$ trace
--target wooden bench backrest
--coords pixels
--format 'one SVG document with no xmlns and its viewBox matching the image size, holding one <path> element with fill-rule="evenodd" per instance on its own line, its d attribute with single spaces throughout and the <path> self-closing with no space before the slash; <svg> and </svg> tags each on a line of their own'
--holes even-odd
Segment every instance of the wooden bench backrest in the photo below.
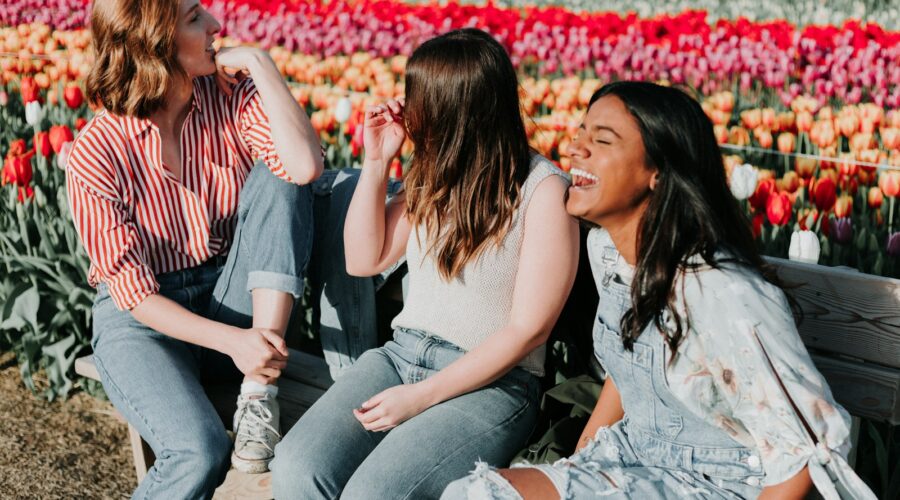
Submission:
<svg viewBox="0 0 900 500">
<path fill-rule="evenodd" d="M 790 287 L 786 291 L 798 301 L 804 316 L 798 327 L 801 336 L 819 369 L 827 379 L 836 399 L 852 414 L 900 425 L 900 280 L 864 274 L 852 270 L 814 265 L 773 258 L 766 259 L 775 265 L 780 278 Z"/>
</svg>

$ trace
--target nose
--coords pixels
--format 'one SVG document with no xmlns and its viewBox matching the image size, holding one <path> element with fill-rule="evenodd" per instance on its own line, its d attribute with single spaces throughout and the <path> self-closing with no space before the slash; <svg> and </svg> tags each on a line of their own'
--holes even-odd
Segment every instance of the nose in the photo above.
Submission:
<svg viewBox="0 0 900 500">
<path fill-rule="evenodd" d="M 208 31 L 210 35 L 214 35 L 220 32 L 221 30 L 221 24 L 216 19 L 211 16 L 210 15 L 211 22 Z"/>
<path fill-rule="evenodd" d="M 563 153 L 570 157 L 583 159 L 589 157 L 589 150 L 585 147 L 583 138 L 584 134 L 579 130 L 566 147 Z"/>
</svg>

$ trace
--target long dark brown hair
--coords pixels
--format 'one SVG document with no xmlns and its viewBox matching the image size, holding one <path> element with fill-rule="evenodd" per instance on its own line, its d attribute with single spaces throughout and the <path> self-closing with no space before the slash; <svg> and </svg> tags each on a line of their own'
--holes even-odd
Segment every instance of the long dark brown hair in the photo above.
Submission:
<svg viewBox="0 0 900 500">
<path fill-rule="evenodd" d="M 634 342 L 650 323 L 666 334 L 670 349 L 675 354 L 690 324 L 689 318 L 681 316 L 675 303 L 677 278 L 685 272 L 693 272 L 704 266 L 718 268 L 725 262 L 735 263 L 758 272 L 769 282 L 782 286 L 771 267 L 765 263 L 758 252 L 749 221 L 729 190 L 722 158 L 711 123 L 696 100 L 680 90 L 645 82 L 622 81 L 605 85 L 592 96 L 590 105 L 606 95 L 614 95 L 622 101 L 639 126 L 646 155 L 647 166 L 658 170 L 658 181 L 639 225 L 637 247 L 638 258 L 631 292 L 632 306 L 620 320 L 624 345 L 631 350 Z M 705 262 L 692 263 L 689 258 L 700 255 Z M 663 315 L 667 310 L 674 321 L 666 323 Z"/>
<path fill-rule="evenodd" d="M 513 66 L 504 48 L 488 34 L 476 29 L 462 29 L 431 39 L 416 49 L 407 64 L 406 83 L 405 126 L 414 146 L 412 162 L 404 183 L 407 191 L 407 214 L 413 225 L 424 224 L 429 247 L 442 277 L 447 280 L 457 277 L 465 265 L 491 244 L 501 242 L 509 228 L 520 199 L 520 189 L 528 174 L 530 152 L 520 106 L 518 80 Z"/>
</svg>

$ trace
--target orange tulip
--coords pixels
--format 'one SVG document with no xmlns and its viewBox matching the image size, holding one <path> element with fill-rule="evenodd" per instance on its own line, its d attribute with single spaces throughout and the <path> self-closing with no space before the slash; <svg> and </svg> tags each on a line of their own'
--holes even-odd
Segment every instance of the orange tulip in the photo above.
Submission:
<svg viewBox="0 0 900 500">
<path fill-rule="evenodd" d="M 745 146 L 749 144 L 750 140 L 749 134 L 747 130 L 742 127 L 736 125 L 736 126 L 731 127 L 729 135 L 729 143 L 740 146 Z"/>
<path fill-rule="evenodd" d="M 855 156 L 850 153 L 840 153 L 839 156 L 840 161 L 838 162 L 840 174 L 845 177 L 852 177 L 856 175 L 860 167 L 855 163 Z"/>
<path fill-rule="evenodd" d="M 889 171 L 887 170 L 882 172 L 879 178 L 878 186 L 886 197 L 897 197 L 900 192 L 900 171 Z"/>
<path fill-rule="evenodd" d="M 785 173 L 782 179 L 782 184 L 785 191 L 789 193 L 795 193 L 799 189 L 800 183 L 800 177 L 795 171 L 789 171 Z"/>
<path fill-rule="evenodd" d="M 782 132 L 778 137 L 777 143 L 778 145 L 778 150 L 783 153 L 790 153 L 794 152 L 795 148 L 796 141 L 796 137 L 793 133 L 787 132 Z"/>
<path fill-rule="evenodd" d="M 802 111 L 796 114 L 796 122 L 797 128 L 799 132 L 810 132 L 814 122 L 814 119 L 812 114 L 806 111 Z"/>
<path fill-rule="evenodd" d="M 875 140 L 873 134 L 869 133 L 860 132 L 853 135 L 849 141 L 851 151 L 858 151 L 871 148 L 875 146 Z"/>
<path fill-rule="evenodd" d="M 754 130 L 754 134 L 760 146 L 761 147 L 767 149 L 772 147 L 773 143 L 773 138 L 772 134 L 768 129 L 762 128 L 758 128 Z"/>
<path fill-rule="evenodd" d="M 874 187 L 868 190 L 867 198 L 868 206 L 873 209 L 878 209 L 882 206 L 884 199 L 884 195 L 879 187 Z"/>
<path fill-rule="evenodd" d="M 842 195 L 837 199 L 835 203 L 834 210 L 836 217 L 840 218 L 844 217 L 848 217 L 852 215 L 853 201 L 853 197 L 846 195 Z"/>
<path fill-rule="evenodd" d="M 718 124 L 713 127 L 714 134 L 718 143 L 723 144 L 727 143 L 729 136 L 727 126 Z"/>
<path fill-rule="evenodd" d="M 859 118 L 854 115 L 846 114 L 837 118 L 837 127 L 841 134 L 846 137 L 850 137 L 859 130 L 860 122 Z"/>
<path fill-rule="evenodd" d="M 759 126 L 762 121 L 762 111 L 759 109 L 751 109 L 745 111 L 741 113 L 741 119 L 744 125 L 748 129 L 754 129 Z"/>
<path fill-rule="evenodd" d="M 778 125 L 780 130 L 789 130 L 793 128 L 795 124 L 795 113 L 790 111 L 786 112 L 778 113 Z"/>
<path fill-rule="evenodd" d="M 761 110 L 761 124 L 770 130 L 776 130 L 778 126 L 778 121 L 776 113 L 773 108 L 765 108 Z"/>
<path fill-rule="evenodd" d="M 816 166 L 816 160 L 811 158 L 798 157 L 795 161 L 795 170 L 802 179 L 808 179 L 814 174 Z"/>
<path fill-rule="evenodd" d="M 881 136 L 882 142 L 885 148 L 891 150 L 900 149 L 900 128 L 889 127 L 881 129 Z"/>
</svg>

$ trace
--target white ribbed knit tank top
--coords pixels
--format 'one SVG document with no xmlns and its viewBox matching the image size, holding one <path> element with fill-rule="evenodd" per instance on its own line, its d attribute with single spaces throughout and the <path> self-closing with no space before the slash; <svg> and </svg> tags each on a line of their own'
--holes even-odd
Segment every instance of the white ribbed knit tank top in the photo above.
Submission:
<svg viewBox="0 0 900 500">
<path fill-rule="evenodd" d="M 431 254 L 425 255 L 427 233 L 423 224 L 413 228 L 414 234 L 410 235 L 406 251 L 409 279 L 408 290 L 402 311 L 392 322 L 392 327 L 420 330 L 448 341 L 467 351 L 471 350 L 507 324 L 511 310 L 514 287 L 519 263 L 520 248 L 523 240 L 525 215 L 531 198 L 539 183 L 550 176 L 557 175 L 569 182 L 567 175 L 544 157 L 534 154 L 530 166 L 530 172 L 521 190 L 520 203 L 514 214 L 510 228 L 499 246 L 491 246 L 464 267 L 459 277 L 447 282 L 441 278 Z M 542 345 L 529 354 L 519 365 L 537 376 L 544 375 L 545 346 Z"/>
</svg>

